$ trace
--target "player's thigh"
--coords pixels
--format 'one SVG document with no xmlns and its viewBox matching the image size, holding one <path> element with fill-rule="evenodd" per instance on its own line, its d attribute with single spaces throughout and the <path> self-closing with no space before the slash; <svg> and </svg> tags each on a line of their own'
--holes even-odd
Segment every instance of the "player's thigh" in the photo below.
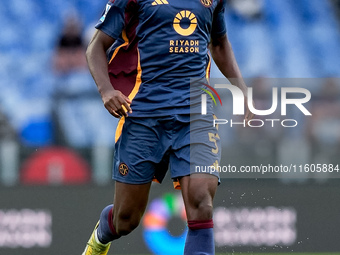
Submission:
<svg viewBox="0 0 340 255">
<path fill-rule="evenodd" d="M 141 184 L 128 184 L 117 181 L 115 185 L 113 220 L 115 226 L 121 225 L 125 222 L 134 226 L 138 224 L 146 208 L 150 189 L 151 183 Z"/>
<path fill-rule="evenodd" d="M 208 220 L 212 218 L 213 203 L 213 199 L 215 195 L 218 184 L 218 179 L 216 176 L 207 174 L 196 174 L 189 176 L 185 176 L 180 179 L 180 183 L 188 220 Z"/>
<path fill-rule="evenodd" d="M 157 118 L 132 118 L 130 117 L 125 120 L 121 134 L 115 146 L 113 177 L 115 180 L 122 183 L 139 185 L 148 183 L 152 181 L 158 164 L 161 162 L 167 150 L 167 145 L 162 142 L 160 138 L 164 137 L 162 127 Z"/>
</svg>

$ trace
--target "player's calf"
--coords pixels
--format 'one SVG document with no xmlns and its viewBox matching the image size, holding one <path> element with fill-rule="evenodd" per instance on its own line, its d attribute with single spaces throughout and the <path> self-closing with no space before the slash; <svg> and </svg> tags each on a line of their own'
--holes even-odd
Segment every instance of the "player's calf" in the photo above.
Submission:
<svg viewBox="0 0 340 255">
<path fill-rule="evenodd" d="M 184 255 L 211 255 L 215 254 L 214 251 L 213 223 L 212 217 L 213 211 L 212 203 L 212 199 L 209 194 L 208 196 L 195 195 L 192 202 L 188 207 L 187 211 L 190 216 L 188 216 L 188 226 L 189 230 L 187 236 L 184 253 Z"/>
<path fill-rule="evenodd" d="M 98 239 L 102 244 L 106 244 L 116 239 L 120 238 L 121 235 L 118 234 L 113 224 L 113 205 L 108 205 L 110 206 L 105 207 L 102 212 L 100 216 L 99 225 L 97 231 L 97 235 Z"/>
</svg>

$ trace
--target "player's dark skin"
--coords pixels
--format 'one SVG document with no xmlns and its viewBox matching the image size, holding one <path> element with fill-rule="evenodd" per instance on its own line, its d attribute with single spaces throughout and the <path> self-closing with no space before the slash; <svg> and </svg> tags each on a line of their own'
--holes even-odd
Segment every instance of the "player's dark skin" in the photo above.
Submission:
<svg viewBox="0 0 340 255">
<path fill-rule="evenodd" d="M 119 91 L 114 89 L 110 83 L 106 53 L 107 49 L 114 43 L 114 39 L 97 29 L 88 47 L 86 54 L 90 71 L 96 83 L 104 105 L 111 115 L 117 118 L 123 116 L 127 117 L 129 113 L 133 113 L 130 107 L 131 100 Z M 119 235 L 125 235 L 129 233 L 138 226 L 140 220 L 143 215 L 147 205 L 151 182 L 146 184 L 127 184 L 116 181 L 115 188 L 113 215 L 113 223 L 116 230 Z M 188 220 L 208 220 L 212 218 L 213 208 L 213 200 L 218 184 L 218 179 L 214 176 L 208 176 L 205 174 L 196 174 L 192 176 L 185 176 L 180 179 L 181 190 L 186 210 Z M 245 102 L 247 102 L 246 86 L 243 80 L 231 47 L 226 35 L 211 41 L 210 50 L 215 63 L 226 78 L 233 78 L 232 83 L 238 87 L 244 92 L 245 98 Z M 245 120 L 248 121 L 253 117 L 246 104 Z"/>
</svg>

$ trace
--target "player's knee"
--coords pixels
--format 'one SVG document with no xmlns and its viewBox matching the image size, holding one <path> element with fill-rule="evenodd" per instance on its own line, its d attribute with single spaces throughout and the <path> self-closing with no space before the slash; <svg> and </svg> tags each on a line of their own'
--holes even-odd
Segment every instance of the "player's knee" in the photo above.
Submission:
<svg viewBox="0 0 340 255">
<path fill-rule="evenodd" d="M 204 203 L 200 203 L 198 208 L 197 209 L 197 218 L 200 219 L 204 220 L 207 219 L 212 219 L 213 215 L 213 206 L 210 204 L 206 203 L 202 202 Z"/>
<path fill-rule="evenodd" d="M 140 220 L 140 217 L 136 215 L 129 213 L 119 213 L 115 219 L 116 220 L 114 220 L 117 233 L 122 236 L 127 235 L 133 231 L 139 224 Z"/>
<path fill-rule="evenodd" d="M 189 214 L 192 215 L 195 220 L 203 220 L 212 219 L 213 213 L 213 209 L 212 200 L 211 196 L 210 196 L 206 194 L 197 194 L 195 195 L 194 195 L 188 209 L 193 213 Z"/>
</svg>

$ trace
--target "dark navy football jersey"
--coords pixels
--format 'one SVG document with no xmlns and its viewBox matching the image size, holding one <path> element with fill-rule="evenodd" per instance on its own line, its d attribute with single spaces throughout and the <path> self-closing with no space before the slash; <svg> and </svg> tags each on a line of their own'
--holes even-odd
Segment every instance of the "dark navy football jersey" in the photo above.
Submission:
<svg viewBox="0 0 340 255">
<path fill-rule="evenodd" d="M 190 114 L 190 78 L 208 78 L 210 69 L 210 56 L 208 50 L 208 45 L 211 38 L 223 36 L 226 32 L 224 16 L 225 0 L 111 0 L 107 5 L 104 13 L 96 27 L 111 37 L 117 40 L 110 53 L 109 62 L 109 72 L 112 85 L 127 95 L 132 101 L 131 107 L 133 112 L 130 116 L 140 117 L 153 116 L 162 116 L 174 114 Z"/>
</svg>

